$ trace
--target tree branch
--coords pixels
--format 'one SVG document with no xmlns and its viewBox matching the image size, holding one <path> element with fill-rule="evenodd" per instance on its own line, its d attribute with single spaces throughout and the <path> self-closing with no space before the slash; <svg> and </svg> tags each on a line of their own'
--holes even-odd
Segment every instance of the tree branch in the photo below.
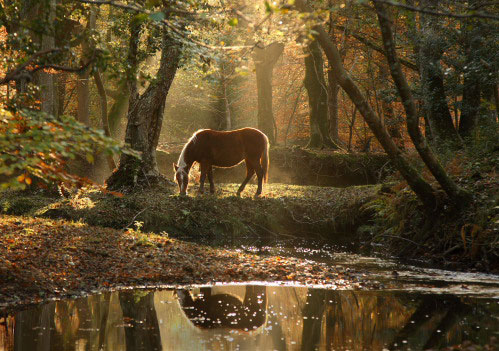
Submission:
<svg viewBox="0 0 499 351">
<path fill-rule="evenodd" d="M 427 14 L 437 16 L 442 16 L 462 19 L 471 18 L 479 18 L 490 19 L 494 20 L 499 21 L 499 16 L 494 15 L 481 12 L 475 12 L 466 14 L 462 13 L 456 13 L 445 11 L 440 11 L 430 10 L 425 8 L 412 6 L 410 5 L 404 4 L 390 0 L 373 0 L 376 2 L 385 4 L 401 8 L 408 10 Z M 491 2 L 484 6 L 498 5 L 498 2 Z M 471 8 L 472 11 L 476 8 Z"/>
<path fill-rule="evenodd" d="M 50 49 L 44 50 L 38 52 L 34 54 L 24 63 L 18 66 L 14 69 L 7 73 L 0 81 L 0 85 L 4 85 L 8 83 L 13 80 L 16 80 L 19 76 L 27 73 L 31 74 L 43 69 L 47 68 L 51 68 L 58 71 L 73 72 L 80 72 L 84 70 L 93 62 L 95 58 L 95 54 L 84 64 L 82 66 L 76 67 L 63 66 L 49 63 L 45 64 L 41 64 L 37 65 L 34 61 L 39 57 L 48 55 L 56 52 L 60 52 L 64 50 L 60 48 L 54 48 Z M 32 68 L 26 68 L 31 65 L 35 66 Z"/>
<path fill-rule="evenodd" d="M 385 50 L 381 47 L 372 42 L 367 39 L 356 33 L 351 32 L 349 29 L 344 26 L 340 25 L 335 25 L 335 27 L 345 32 L 345 35 L 351 35 L 357 40 L 370 48 L 386 56 L 386 54 Z M 399 58 L 400 63 L 408 68 L 409 68 L 415 71 L 419 71 L 419 70 L 418 66 L 414 63 L 408 60 L 403 58 Z"/>
</svg>

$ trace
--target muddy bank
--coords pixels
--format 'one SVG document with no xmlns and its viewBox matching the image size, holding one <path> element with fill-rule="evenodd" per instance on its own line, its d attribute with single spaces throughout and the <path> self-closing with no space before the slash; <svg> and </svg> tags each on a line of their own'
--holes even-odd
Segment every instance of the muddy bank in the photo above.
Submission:
<svg viewBox="0 0 499 351">
<path fill-rule="evenodd" d="M 376 184 L 381 182 L 394 172 L 386 154 L 369 154 L 365 153 L 351 154 L 322 150 L 313 150 L 298 148 L 272 147 L 270 151 L 271 166 L 269 173 L 269 183 L 344 187 L 358 185 Z M 166 150 L 157 150 L 157 157 L 159 170 L 170 179 L 173 179 L 173 163 L 177 162 L 180 152 L 181 144 Z M 246 174 L 246 169 L 244 163 L 229 169 L 214 169 L 215 182 L 226 183 L 241 183 Z"/>
</svg>

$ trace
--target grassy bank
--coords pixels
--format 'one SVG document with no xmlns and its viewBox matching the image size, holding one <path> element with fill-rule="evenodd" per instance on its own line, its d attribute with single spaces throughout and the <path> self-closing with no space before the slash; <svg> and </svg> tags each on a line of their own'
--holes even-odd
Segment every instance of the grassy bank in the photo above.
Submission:
<svg viewBox="0 0 499 351">
<path fill-rule="evenodd" d="M 0 198 L 0 206 L 5 214 L 34 216 L 48 218 L 61 218 L 116 229 L 123 229 L 134 226 L 136 222 L 141 223 L 142 229 L 147 231 L 166 232 L 172 235 L 207 236 L 261 236 L 285 234 L 303 237 L 310 236 L 322 237 L 338 241 L 351 240 L 353 232 L 369 218 L 370 214 L 364 210 L 364 206 L 375 198 L 381 186 L 363 186 L 344 188 L 331 188 L 277 184 L 266 184 L 264 197 L 256 199 L 252 197 L 256 189 L 255 185 L 249 185 L 241 198 L 235 196 L 238 184 L 222 184 L 215 195 L 206 194 L 198 197 L 194 186 L 191 190 L 195 196 L 182 197 L 177 195 L 177 189 L 173 186 L 140 191 L 121 197 L 103 193 L 96 190 L 82 190 L 68 198 L 45 196 L 41 193 L 4 193 Z"/>
<path fill-rule="evenodd" d="M 431 211 L 422 207 L 405 183 L 399 182 L 381 185 L 357 186 L 342 188 L 272 184 L 266 184 L 263 198 L 254 199 L 255 185 L 249 185 L 241 198 L 234 196 L 239 184 L 219 184 L 215 195 L 196 196 L 196 185 L 192 186 L 190 197 L 179 197 L 175 185 L 139 191 L 120 197 L 90 189 L 83 189 L 69 196 L 47 196 L 39 192 L 5 192 L 0 195 L 0 209 L 5 214 L 77 221 L 91 225 L 123 230 L 129 228 L 167 234 L 173 237 L 191 237 L 222 241 L 236 237 L 269 237 L 282 235 L 303 238 L 323 238 L 338 244 L 354 244 L 350 247 L 364 248 L 364 252 L 416 260 L 444 268 L 499 272 L 498 197 L 499 182 L 489 162 L 481 165 L 479 169 L 470 169 L 470 175 L 463 171 L 459 183 L 473 192 L 474 200 L 464 209 L 458 210 L 450 204 L 446 204 L 443 194 L 438 209 Z"/>
</svg>

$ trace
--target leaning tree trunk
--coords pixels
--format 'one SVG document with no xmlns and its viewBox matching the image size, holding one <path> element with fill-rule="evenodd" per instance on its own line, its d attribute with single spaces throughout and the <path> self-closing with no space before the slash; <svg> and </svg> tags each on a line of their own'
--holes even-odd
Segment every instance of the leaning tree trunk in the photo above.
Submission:
<svg viewBox="0 0 499 351">
<path fill-rule="evenodd" d="M 165 102 L 168 92 L 177 70 L 180 57 L 180 47 L 169 36 L 166 30 L 164 30 L 162 42 L 162 51 L 160 65 L 156 75 L 156 80 L 152 81 L 143 94 L 138 97 L 129 111 L 125 142 L 130 145 L 132 149 L 141 152 L 141 159 L 125 154 L 121 155 L 119 167 L 108 179 L 106 183 L 109 189 L 114 190 L 125 188 L 133 188 L 138 184 L 144 186 L 154 185 L 161 181 L 162 177 L 158 170 L 156 158 L 156 150 L 162 125 Z"/>
<path fill-rule="evenodd" d="M 339 148 L 332 140 L 329 134 L 328 109 L 328 95 L 324 75 L 324 67 L 321 50 L 316 40 L 311 42 L 306 51 L 305 64 L 306 71 L 305 72 L 304 85 L 307 91 L 309 98 L 310 122 L 310 137 L 308 147 L 315 148 L 326 147 L 335 149 Z"/>
<path fill-rule="evenodd" d="M 258 99 L 258 128 L 268 136 L 270 143 L 275 143 L 274 118 L 272 108 L 272 79 L 273 69 L 285 46 L 281 43 L 273 43 L 263 48 L 256 46 L 254 51 L 253 58 L 255 63 Z"/>
<path fill-rule="evenodd" d="M 395 49 L 391 27 L 387 13 L 382 3 L 373 0 L 377 13 L 386 54 L 393 80 L 402 99 L 403 105 L 406 112 L 408 132 L 420 156 L 432 174 L 450 198 L 456 204 L 461 204 L 465 203 L 469 196 L 469 194 L 457 186 L 444 169 L 422 135 L 419 126 L 419 120 L 415 103 L 409 86 L 402 71 Z"/>
<path fill-rule="evenodd" d="M 433 209 L 436 204 L 435 194 L 432 188 L 421 176 L 405 157 L 402 152 L 396 145 L 382 124 L 379 118 L 369 105 L 362 93 L 343 66 L 340 54 L 336 46 L 330 39 L 329 36 L 321 25 L 314 26 L 314 29 L 316 38 L 322 47 L 332 68 L 337 72 L 338 82 L 342 88 L 349 96 L 390 158 L 395 166 L 421 201 L 428 208 Z M 310 8 L 306 5 L 306 0 L 296 0 L 295 5 L 301 12 L 311 12 Z"/>
</svg>

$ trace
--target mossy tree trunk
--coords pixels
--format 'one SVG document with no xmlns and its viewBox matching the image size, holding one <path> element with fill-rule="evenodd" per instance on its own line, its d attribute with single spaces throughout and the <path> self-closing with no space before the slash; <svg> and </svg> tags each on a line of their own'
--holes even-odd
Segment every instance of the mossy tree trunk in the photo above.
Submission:
<svg viewBox="0 0 499 351">
<path fill-rule="evenodd" d="M 404 156 L 402 152 L 396 145 L 382 124 L 379 118 L 369 105 L 362 93 L 343 66 L 340 54 L 336 46 L 331 40 L 329 36 L 321 25 L 316 25 L 314 29 L 316 33 L 315 36 L 325 53 L 332 68 L 337 72 L 338 82 L 342 88 L 349 96 L 390 158 L 395 166 L 421 201 L 426 206 L 431 209 L 435 208 L 436 202 L 436 198 L 433 188 L 428 184 L 408 161 Z M 305 0 L 296 0 L 295 5 L 301 12 L 311 12 Z"/>
<path fill-rule="evenodd" d="M 273 68 L 284 49 L 284 44 L 275 42 L 265 47 L 256 46 L 254 51 L 253 58 L 255 63 L 257 84 L 258 106 L 258 129 L 265 133 L 269 139 L 270 143 L 275 143 L 274 119 L 272 107 L 272 82 Z"/>
<path fill-rule="evenodd" d="M 315 148 L 325 147 L 335 149 L 339 148 L 332 140 L 329 134 L 328 107 L 328 96 L 324 74 L 324 64 L 320 47 L 317 41 L 313 40 L 306 49 L 305 66 L 305 72 L 304 85 L 307 91 L 309 99 L 310 123 L 310 137 L 308 147 Z"/>
<path fill-rule="evenodd" d="M 162 178 L 158 170 L 156 158 L 156 150 L 161 130 L 166 97 L 175 76 L 179 63 L 181 49 L 170 37 L 165 29 L 162 40 L 162 51 L 159 68 L 156 74 L 156 78 L 152 81 L 144 93 L 135 98 L 131 95 L 125 141 L 133 149 L 142 153 L 141 159 L 125 154 L 121 155 L 119 167 L 108 179 L 106 183 L 109 189 L 114 190 L 133 187 L 137 185 L 146 186 L 157 184 Z M 132 88 L 131 94 L 135 93 Z"/>
</svg>

